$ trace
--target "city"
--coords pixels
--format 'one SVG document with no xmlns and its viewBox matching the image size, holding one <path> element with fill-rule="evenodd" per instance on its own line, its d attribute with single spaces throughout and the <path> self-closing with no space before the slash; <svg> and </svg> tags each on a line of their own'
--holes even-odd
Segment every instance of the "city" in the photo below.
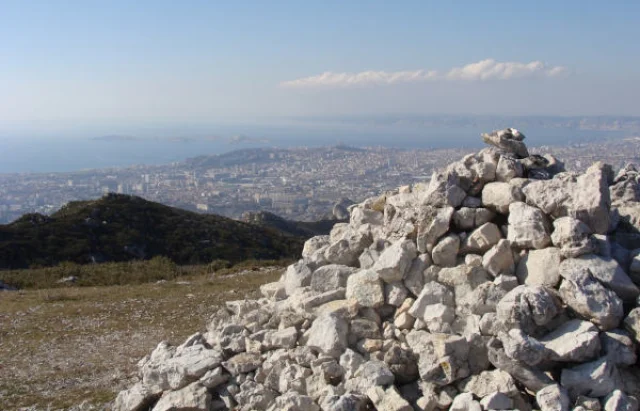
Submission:
<svg viewBox="0 0 640 411">
<path fill-rule="evenodd" d="M 49 214 L 71 201 L 97 198 L 109 192 L 129 194 L 176 207 L 206 213 L 214 213 L 237 219 L 246 211 L 268 211 L 290 219 L 310 221 L 331 217 L 333 205 L 345 198 L 357 202 L 398 186 L 427 181 L 434 170 L 478 149 L 402 150 L 382 147 L 358 148 L 340 145 L 331 147 L 281 149 L 277 148 L 243 149 L 220 155 L 198 157 L 162 166 L 141 166 L 60 173 L 18 174 L 0 174 L 0 223 L 9 223 L 24 214 L 34 212 Z M 640 138 L 629 138 L 591 143 L 531 148 L 533 153 L 551 153 L 564 160 L 567 171 L 579 171 L 596 160 L 602 160 L 618 168 L 627 162 L 637 162 L 640 157 Z"/>
</svg>

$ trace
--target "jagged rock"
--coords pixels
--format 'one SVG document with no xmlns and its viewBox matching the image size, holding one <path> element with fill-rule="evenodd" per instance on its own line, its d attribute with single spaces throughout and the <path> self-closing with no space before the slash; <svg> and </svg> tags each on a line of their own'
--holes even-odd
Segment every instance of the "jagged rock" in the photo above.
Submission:
<svg viewBox="0 0 640 411">
<path fill-rule="evenodd" d="M 559 293 L 564 303 L 568 305 L 576 314 L 594 323 L 602 330 L 609 330 L 617 327 L 623 316 L 623 309 L 622 300 L 612 291 L 607 289 L 602 285 L 593 277 L 588 269 L 570 271 L 569 273 L 561 270 L 561 275 L 567 275 L 563 280 L 559 289 Z"/>
<path fill-rule="evenodd" d="M 574 319 L 563 324 L 539 340 L 549 352 L 549 358 L 554 361 L 573 362 L 582 362 L 590 360 L 596 357 L 600 350 L 600 340 L 598 336 L 598 330 L 591 322 Z"/>
<path fill-rule="evenodd" d="M 508 129 L 494 131 L 490 133 L 483 133 L 482 138 L 484 142 L 497 148 L 505 153 L 514 155 L 518 158 L 525 158 L 529 156 L 528 151 L 523 141 L 525 137 L 521 132 L 514 128 L 506 128 Z"/>
<path fill-rule="evenodd" d="M 502 322 L 507 328 L 521 328 L 525 333 L 534 334 L 538 327 L 543 326 L 551 321 L 559 312 L 559 305 L 554 295 L 549 292 L 545 287 L 537 286 L 521 285 L 506 294 L 498 304 L 496 311 L 498 320 Z"/>
<path fill-rule="evenodd" d="M 385 390 L 381 387 L 377 386 L 371 388 L 367 391 L 367 395 L 378 411 L 412 411 L 413 409 L 409 403 L 401 397 L 395 387 L 390 387 Z"/>
<path fill-rule="evenodd" d="M 480 411 L 482 410 L 481 406 L 479 402 L 474 400 L 472 394 L 468 393 L 461 393 L 455 397 L 449 409 L 451 411 Z"/>
<path fill-rule="evenodd" d="M 279 281 L 265 284 L 260 286 L 260 291 L 262 295 L 266 298 L 271 299 L 275 301 L 284 300 L 287 296 L 285 283 Z"/>
<path fill-rule="evenodd" d="M 163 391 L 169 389 L 178 389 L 187 385 L 190 381 L 195 380 L 203 376 L 207 371 L 220 365 L 222 361 L 222 354 L 218 351 L 208 349 L 203 345 L 195 345 L 185 348 L 179 352 L 163 342 L 159 344 L 149 358 L 141 368 L 143 384 L 153 392 Z"/>
<path fill-rule="evenodd" d="M 269 411 L 297 411 L 301 410 L 308 411 L 320 411 L 320 407 L 315 403 L 311 397 L 304 395 L 300 395 L 299 393 L 290 391 L 276 398 L 274 404 L 269 409 Z"/>
<path fill-rule="evenodd" d="M 302 258 L 310 258 L 314 254 L 320 250 L 329 246 L 331 242 L 329 235 L 321 235 L 319 236 L 315 236 L 307 240 L 304 245 L 302 252 Z"/>
<path fill-rule="evenodd" d="M 571 217 L 563 217 L 556 219 L 553 223 L 554 229 L 551 238 L 554 246 L 560 248 L 563 258 L 570 258 L 577 257 L 584 254 L 588 254 L 594 251 L 596 245 L 591 236 L 591 230 L 586 224 L 581 221 Z"/>
<path fill-rule="evenodd" d="M 227 381 L 228 379 L 228 375 L 224 373 L 222 367 L 218 367 L 209 371 L 199 380 L 200 384 L 207 388 L 214 388 Z"/>
<path fill-rule="evenodd" d="M 206 388 L 197 382 L 176 391 L 166 391 L 162 396 L 153 409 L 155 411 L 208 411 L 211 403 L 211 395 Z"/>
<path fill-rule="evenodd" d="M 485 185 L 485 186 L 482 192 L 482 204 L 486 207 L 501 214 L 505 214 L 510 213 L 509 207 L 512 203 L 524 201 L 524 197 L 521 190 L 518 188 L 505 182 L 493 182 Z"/>
<path fill-rule="evenodd" d="M 519 201 L 511 204 L 508 209 L 509 213 L 508 221 L 509 227 L 507 239 L 515 246 L 521 248 L 528 248 L 541 249 L 547 247 L 551 241 L 548 219 L 540 209 L 528 205 Z"/>
<path fill-rule="evenodd" d="M 346 286 L 347 278 L 357 270 L 351 267 L 333 264 L 329 264 L 319 268 L 312 273 L 310 285 L 313 290 L 319 292 L 324 292 L 334 290 L 338 288 Z"/>
<path fill-rule="evenodd" d="M 576 407 L 572 410 L 583 411 L 581 410 L 588 411 L 601 411 L 602 408 L 598 399 L 585 396 L 578 396 L 575 401 Z"/>
<path fill-rule="evenodd" d="M 638 400 L 634 398 L 628 396 L 623 392 L 619 390 L 615 390 L 604 398 L 604 411 L 638 411 Z"/>
<path fill-rule="evenodd" d="M 296 263 L 289 266 L 288 267 L 283 277 L 283 282 L 285 286 L 286 295 L 292 295 L 301 287 L 309 286 L 312 278 L 312 271 L 302 259 Z"/>
<path fill-rule="evenodd" d="M 428 186 L 422 197 L 423 204 L 438 207 L 445 207 L 447 206 L 456 207 L 460 205 L 466 196 L 466 192 L 459 186 L 460 180 L 456 173 L 452 172 L 434 172 L 431 178 Z"/>
<path fill-rule="evenodd" d="M 450 224 L 454 211 L 454 207 L 441 207 L 443 208 L 426 207 L 423 212 L 422 219 L 418 222 L 417 243 L 417 249 L 419 253 L 431 252 L 438 238 L 445 234 L 449 229 Z"/>
<path fill-rule="evenodd" d="M 497 243 L 503 237 L 498 227 L 494 224 L 489 222 L 482 225 L 469 234 L 463 242 L 462 251 L 466 253 L 484 253 Z"/>
<path fill-rule="evenodd" d="M 408 271 L 405 275 L 403 282 L 407 289 L 415 296 L 419 295 L 425 282 L 425 275 L 424 273 L 427 268 L 431 266 L 432 261 L 428 253 L 418 255 L 413 261 Z"/>
<path fill-rule="evenodd" d="M 147 410 L 156 399 L 161 392 L 151 392 L 142 382 L 138 382 L 129 388 L 118 393 L 113 405 L 113 411 L 140 411 Z"/>
<path fill-rule="evenodd" d="M 499 337 L 502 342 L 506 354 L 511 358 L 522 362 L 529 365 L 536 365 L 546 358 L 547 354 L 545 346 L 540 342 L 534 338 L 529 336 L 519 329 L 512 329 L 507 332 L 500 332 Z"/>
<path fill-rule="evenodd" d="M 496 338 L 492 338 L 487 344 L 488 350 L 488 357 L 490 361 L 496 368 L 505 372 L 512 377 L 517 380 L 528 389 L 534 392 L 538 391 L 546 386 L 554 383 L 554 381 L 542 371 L 517 360 L 513 359 L 507 355 L 500 340 Z"/>
<path fill-rule="evenodd" d="M 540 411 L 570 411 L 570 399 L 566 390 L 557 384 L 549 385 L 543 388 L 536 393 L 536 400 L 540 408 Z"/>
<path fill-rule="evenodd" d="M 574 398 L 579 395 L 584 395 L 592 397 L 602 397 L 607 395 L 617 388 L 621 383 L 617 368 L 606 358 L 602 358 L 595 361 L 581 364 L 575 367 L 563 369 L 561 375 L 561 383 L 569 392 L 570 396 Z"/>
<path fill-rule="evenodd" d="M 552 247 L 549 247 L 538 250 L 531 250 L 519 260 L 516 270 L 516 275 L 521 283 L 529 285 L 539 285 L 549 287 L 554 287 L 559 283 L 560 279 L 559 267 L 561 262 L 561 255 L 559 249 Z"/>
<path fill-rule="evenodd" d="M 223 367 L 232 375 L 235 376 L 242 373 L 247 373 L 252 371 L 256 369 L 261 365 L 262 361 L 261 357 L 259 353 L 250 353 L 246 352 L 235 355 L 228 360 L 222 363 Z"/>
<path fill-rule="evenodd" d="M 480 404 L 483 410 L 508 410 L 513 409 L 514 404 L 513 400 L 507 395 L 501 392 L 494 392 L 481 399 Z"/>
<path fill-rule="evenodd" d="M 586 223 L 594 233 L 601 234 L 608 233 L 610 222 L 610 200 L 607 175 L 609 171 L 601 164 L 597 163 L 587 169 L 586 173 L 577 176 L 567 173 L 560 173 L 550 180 L 544 180 L 536 181 L 523 188 L 528 204 L 538 207 L 545 213 L 554 217 L 570 216 Z"/>
<path fill-rule="evenodd" d="M 408 314 L 415 318 L 420 318 L 426 321 L 425 316 L 430 306 L 437 304 L 450 307 L 454 306 L 454 297 L 452 292 L 448 288 L 437 282 L 433 281 L 426 284 L 410 309 L 409 309 Z"/>
<path fill-rule="evenodd" d="M 377 272 L 380 279 L 388 283 L 402 281 L 406 273 L 410 267 L 413 260 L 417 255 L 416 247 L 413 241 L 407 240 L 400 240 L 393 244 L 384 251 L 374 265 L 372 270 Z"/>
<path fill-rule="evenodd" d="M 636 347 L 631 338 L 622 330 L 613 330 L 608 332 L 604 332 L 600 334 L 601 343 L 605 357 L 615 365 L 628 366 L 635 364 L 637 362 Z"/>
<path fill-rule="evenodd" d="M 445 267 L 455 266 L 458 252 L 460 244 L 460 240 L 458 236 L 453 233 L 442 238 L 433 249 L 432 254 L 432 259 L 434 264 Z"/>
<path fill-rule="evenodd" d="M 624 326 L 626 330 L 630 333 L 636 343 L 640 345 L 640 308 L 636 307 L 630 311 L 628 315 L 624 320 Z"/>
<path fill-rule="evenodd" d="M 485 270 L 494 276 L 497 276 L 501 274 L 513 274 L 514 270 L 514 263 L 513 254 L 511 250 L 510 241 L 502 239 L 484 254 L 482 264 Z"/>
<path fill-rule="evenodd" d="M 374 271 L 370 269 L 362 270 L 350 276 L 347 281 L 346 294 L 346 298 L 355 300 L 361 307 L 379 307 L 383 305 L 385 301 L 383 282 L 379 278 L 378 274 Z"/>
<path fill-rule="evenodd" d="M 309 347 L 314 348 L 325 354 L 338 359 L 347 346 L 347 337 L 349 326 L 345 320 L 334 315 L 326 315 L 316 319 L 309 330 L 306 345 Z"/>
<path fill-rule="evenodd" d="M 522 177 L 524 174 L 524 170 L 522 164 L 518 159 L 512 158 L 505 156 L 501 156 L 498 162 L 496 170 L 496 180 L 500 182 L 508 182 L 514 178 Z"/>
<path fill-rule="evenodd" d="M 613 291 L 624 301 L 633 301 L 640 295 L 640 291 L 618 263 L 614 259 L 603 257 L 596 255 L 590 254 L 574 258 L 569 258 L 564 260 L 560 265 L 560 274 L 565 278 L 571 278 L 574 272 L 579 272 L 583 270 L 588 270 L 591 275 L 602 284 L 609 289 Z"/>
</svg>

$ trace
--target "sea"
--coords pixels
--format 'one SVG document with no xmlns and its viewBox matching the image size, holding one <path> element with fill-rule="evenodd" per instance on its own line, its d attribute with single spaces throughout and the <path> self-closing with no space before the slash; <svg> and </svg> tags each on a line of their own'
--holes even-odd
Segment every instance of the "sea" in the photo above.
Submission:
<svg viewBox="0 0 640 411">
<path fill-rule="evenodd" d="M 379 146 L 406 149 L 433 149 L 458 147 L 475 148 L 483 145 L 479 134 L 489 130 L 472 127 L 399 127 L 373 126 L 361 127 L 329 126 L 323 127 L 298 125 L 294 126 L 230 126 L 209 132 L 201 130 L 188 134 L 184 133 L 171 136 L 154 136 L 132 137 L 92 135 L 70 137 L 63 134 L 31 137 L 22 135 L 0 134 L 0 173 L 39 173 L 62 172 L 140 165 L 156 165 L 182 161 L 188 158 L 204 155 L 216 155 L 240 149 L 263 147 L 312 147 L 336 145 L 345 145 L 357 147 L 374 147 Z M 622 132 L 550 128 L 526 129 L 527 144 L 531 146 L 583 143 L 605 139 L 626 137 Z"/>
</svg>

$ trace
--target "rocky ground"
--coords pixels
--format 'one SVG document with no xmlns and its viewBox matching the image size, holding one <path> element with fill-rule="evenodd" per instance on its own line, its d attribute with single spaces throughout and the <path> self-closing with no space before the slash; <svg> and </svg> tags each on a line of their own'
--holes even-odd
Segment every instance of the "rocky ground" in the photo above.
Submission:
<svg viewBox="0 0 640 411">
<path fill-rule="evenodd" d="M 301 260 L 289 266 L 280 281 L 261 286 L 263 298 L 228 301 L 208 325 L 206 333 L 195 333 L 177 347 L 163 342 L 139 362 L 138 381 L 117 396 L 114 410 L 309 410 L 338 411 L 376 409 L 382 411 L 437 410 L 637 410 L 640 385 L 637 350 L 640 339 L 640 309 L 638 305 L 640 275 L 640 189 L 637 170 L 630 166 L 616 173 L 608 165 L 597 162 L 581 174 L 564 172 L 563 164 L 552 156 L 529 155 L 523 135 L 511 128 L 482 136 L 491 147 L 461 160 L 434 174 L 428 185 L 405 186 L 352 207 L 349 223 L 335 225 L 329 236 L 314 237 L 306 243 Z"/>
<path fill-rule="evenodd" d="M 50 410 L 69 409 L 84 410 L 108 408 L 118 391 L 131 384 L 137 368 L 135 363 L 161 340 L 179 343 L 196 329 L 203 329 L 208 318 L 220 305 L 222 301 L 248 295 L 258 296 L 257 289 L 259 285 L 277 279 L 283 270 L 276 267 L 262 270 L 231 273 L 225 277 L 190 276 L 174 281 L 135 285 L 104 287 L 77 287 L 11 292 L 0 292 L 0 410 Z"/>
</svg>

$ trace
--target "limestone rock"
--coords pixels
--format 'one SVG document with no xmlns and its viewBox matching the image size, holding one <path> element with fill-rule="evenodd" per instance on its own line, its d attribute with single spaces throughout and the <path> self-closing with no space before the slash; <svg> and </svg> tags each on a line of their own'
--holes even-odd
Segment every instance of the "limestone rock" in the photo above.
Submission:
<svg viewBox="0 0 640 411">
<path fill-rule="evenodd" d="M 482 264 L 486 271 L 495 276 L 502 274 L 513 274 L 514 270 L 514 263 L 513 254 L 511 250 L 510 241 L 502 239 L 484 254 Z"/>
<path fill-rule="evenodd" d="M 347 337 L 349 326 L 344 319 L 333 315 L 325 315 L 316 319 L 309 330 L 309 334 L 306 343 L 307 346 L 318 350 L 324 354 L 331 356 L 338 359 L 347 346 Z"/>
<path fill-rule="evenodd" d="M 490 144 L 507 154 L 511 154 L 518 158 L 525 158 L 529 156 L 526 146 L 523 141 L 525 137 L 521 132 L 513 128 L 508 128 L 503 130 L 497 130 L 490 133 L 483 133 L 482 138 L 485 143 Z"/>
<path fill-rule="evenodd" d="M 519 260 L 516 270 L 516 275 L 521 283 L 529 285 L 537 285 L 549 287 L 554 287 L 559 283 L 560 279 L 559 267 L 561 262 L 561 255 L 559 249 L 552 247 L 549 247 L 537 250 L 531 250 Z"/>
<path fill-rule="evenodd" d="M 383 252 L 372 268 L 378 275 L 380 279 L 388 283 L 402 281 L 406 273 L 409 269 L 413 260 L 417 255 L 416 247 L 413 241 L 407 240 L 401 240 L 394 243 Z"/>
<path fill-rule="evenodd" d="M 379 307 L 383 305 L 385 300 L 383 284 L 374 270 L 362 270 L 348 277 L 346 291 L 346 298 L 355 300 L 361 307 Z"/>
<path fill-rule="evenodd" d="M 367 395 L 378 411 L 413 411 L 413 409 L 409 403 L 403 398 L 402 398 L 394 386 L 386 389 L 386 390 L 379 386 L 371 387 L 367 392 Z"/>
<path fill-rule="evenodd" d="M 536 399 L 541 411 L 570 411 L 570 399 L 566 390 L 557 384 L 553 385 L 549 385 L 543 388 L 536 393 Z"/>
<path fill-rule="evenodd" d="M 456 262 L 456 258 L 460 244 L 460 240 L 458 236 L 453 233 L 442 238 L 433 249 L 432 256 L 433 263 L 440 266 L 447 267 L 455 266 Z"/>
<path fill-rule="evenodd" d="M 638 400 L 634 398 L 628 396 L 623 392 L 619 390 L 613 390 L 604 400 L 604 411 L 638 411 Z"/>
<path fill-rule="evenodd" d="M 197 382 L 176 391 L 166 391 L 152 410 L 156 411 L 208 411 L 211 403 L 211 396 L 206 387 L 202 386 Z"/>
<path fill-rule="evenodd" d="M 593 277 L 588 269 L 584 269 L 579 271 L 573 271 L 570 273 L 565 273 L 561 270 L 561 275 L 570 274 L 570 278 L 564 278 L 559 289 L 559 293 L 562 299 L 576 314 L 594 323 L 602 330 L 609 330 L 617 327 L 622 319 L 623 313 L 623 309 L 622 300 L 612 291 L 607 289 L 597 281 Z"/>
<path fill-rule="evenodd" d="M 592 397 L 602 397 L 608 395 L 618 387 L 621 383 L 617 368 L 607 358 L 602 358 L 595 361 L 581 364 L 571 368 L 566 368 L 562 370 L 561 377 L 561 383 L 569 392 L 570 396 L 575 397 L 579 395 L 584 395 Z"/>
<path fill-rule="evenodd" d="M 522 248 L 537 249 L 545 248 L 550 244 L 551 240 L 549 233 L 549 223 L 547 218 L 543 212 L 539 209 L 528 205 L 522 202 L 514 202 L 508 207 L 509 215 L 508 219 L 509 223 L 508 239 L 514 246 Z"/>
<path fill-rule="evenodd" d="M 537 328 L 546 324 L 559 312 L 559 305 L 554 295 L 545 288 L 541 286 L 537 286 L 521 285 L 506 294 L 498 304 L 496 311 L 498 320 L 509 328 L 520 328 L 526 333 L 531 334 L 535 333 Z"/>
<path fill-rule="evenodd" d="M 572 362 L 582 362 L 594 359 L 600 353 L 600 346 L 599 331 L 591 322 L 576 319 L 566 322 L 539 340 L 550 353 L 550 359 L 555 361 Z"/>
<path fill-rule="evenodd" d="M 473 231 L 463 242 L 462 251 L 466 253 L 484 253 L 497 243 L 503 237 L 498 227 L 492 223 L 486 223 Z"/>
<path fill-rule="evenodd" d="M 345 287 L 348 277 L 356 271 L 357 269 L 350 267 L 334 264 L 329 264 L 321 267 L 315 270 L 312 274 L 310 282 L 310 285 L 313 290 L 321 293 L 334 290 L 341 287 Z"/>
<path fill-rule="evenodd" d="M 509 208 L 512 203 L 524 201 L 524 197 L 520 189 L 505 182 L 494 182 L 486 184 L 482 192 L 482 204 L 486 207 L 501 214 L 506 214 L 510 212 Z"/>
<path fill-rule="evenodd" d="M 564 260 L 560 265 L 560 274 L 566 278 L 571 278 L 574 272 L 578 272 L 582 270 L 588 270 L 593 277 L 606 287 L 614 292 L 624 301 L 633 301 L 640 295 L 640 291 L 618 263 L 614 259 L 603 257 L 596 255 L 591 254 L 573 258 L 569 258 Z"/>
<path fill-rule="evenodd" d="M 568 258 L 575 257 L 595 251 L 595 243 L 591 237 L 591 230 L 584 222 L 568 216 L 556 219 L 553 223 L 554 230 L 551 238 L 554 246 L 560 248 L 563 257 Z"/>
</svg>

